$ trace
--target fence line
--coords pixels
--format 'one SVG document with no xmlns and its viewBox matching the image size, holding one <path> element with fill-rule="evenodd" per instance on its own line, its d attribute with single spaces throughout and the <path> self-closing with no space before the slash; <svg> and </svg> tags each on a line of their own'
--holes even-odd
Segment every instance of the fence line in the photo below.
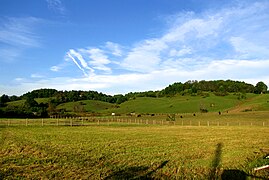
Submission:
<svg viewBox="0 0 269 180">
<path fill-rule="evenodd" d="M 54 126 L 79 126 L 96 125 L 100 125 L 127 124 L 132 125 L 130 124 L 141 125 L 167 125 L 188 126 L 208 126 L 206 127 L 215 126 L 258 126 L 269 127 L 269 121 L 227 121 L 223 120 L 221 121 L 193 120 L 178 120 L 174 121 L 160 120 L 150 119 L 128 118 L 124 118 L 108 117 L 110 118 L 90 117 L 63 118 L 57 117 L 56 118 L 40 119 L 0 119 L 0 125 L 5 126 L 16 126 L 20 125 L 25 126 L 34 126 L 32 125 L 41 126 L 49 126 L 47 125 Z"/>
</svg>

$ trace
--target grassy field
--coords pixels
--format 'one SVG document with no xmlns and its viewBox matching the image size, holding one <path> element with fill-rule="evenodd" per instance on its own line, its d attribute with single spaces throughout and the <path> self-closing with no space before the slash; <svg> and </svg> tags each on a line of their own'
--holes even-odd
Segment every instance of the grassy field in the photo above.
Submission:
<svg viewBox="0 0 269 180">
<path fill-rule="evenodd" d="M 93 123 L 86 126 L 39 126 L 34 125 L 24 126 L 0 126 L 0 179 L 40 179 L 52 178 L 61 179 L 172 179 L 208 179 L 224 177 L 232 173 L 232 175 L 238 174 L 242 176 L 248 175 L 269 178 L 268 171 L 262 171 L 256 174 L 251 170 L 257 166 L 264 165 L 269 162 L 260 158 L 264 155 L 258 152 L 262 148 L 269 148 L 269 142 L 268 136 L 269 132 L 268 126 L 212 126 L 166 125 L 115 123 L 98 125 Z M 245 122 L 246 120 L 259 122 L 269 119 L 266 112 L 260 113 L 248 112 L 250 113 L 233 114 L 229 114 L 221 116 L 214 114 L 194 117 L 190 115 L 184 117 L 187 121 L 192 120 L 193 122 L 206 120 L 215 121 L 219 120 L 228 121 Z"/>
</svg>

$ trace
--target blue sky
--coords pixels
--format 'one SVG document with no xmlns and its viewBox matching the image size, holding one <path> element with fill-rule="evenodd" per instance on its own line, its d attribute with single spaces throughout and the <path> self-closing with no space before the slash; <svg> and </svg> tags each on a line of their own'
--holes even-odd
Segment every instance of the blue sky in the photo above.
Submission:
<svg viewBox="0 0 269 180">
<path fill-rule="evenodd" d="M 109 94 L 127 93 L 133 91 L 159 90 L 175 82 L 184 82 L 188 80 L 205 80 L 228 79 L 244 81 L 255 85 L 258 81 L 262 81 L 269 85 L 269 1 L 239 0 L 230 1 L 208 0 L 114 0 L 29 0 L 25 1 L 17 0 L 0 0 L 0 94 L 19 95 L 35 89 L 44 88 L 54 88 L 60 90 L 94 90 Z"/>
</svg>

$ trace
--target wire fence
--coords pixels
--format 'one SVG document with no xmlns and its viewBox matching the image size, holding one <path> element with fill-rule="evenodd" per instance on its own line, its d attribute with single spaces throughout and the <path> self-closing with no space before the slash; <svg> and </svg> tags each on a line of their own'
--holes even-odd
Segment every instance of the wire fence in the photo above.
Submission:
<svg viewBox="0 0 269 180">
<path fill-rule="evenodd" d="M 66 118 L 58 117 L 52 118 L 28 119 L 12 119 L 4 118 L 0 119 L 0 125 L 3 126 L 79 126 L 100 125 L 104 125 L 123 124 L 128 125 L 126 124 L 139 125 L 163 125 L 176 126 L 174 125 L 181 126 L 258 126 L 269 127 L 269 120 L 263 120 L 265 121 L 257 120 L 244 120 L 222 119 L 218 119 L 214 120 L 189 118 L 184 119 L 179 117 L 174 120 L 175 121 L 168 120 L 163 117 L 155 117 L 157 118 L 151 117 L 146 118 L 126 117 L 70 117 Z"/>
</svg>

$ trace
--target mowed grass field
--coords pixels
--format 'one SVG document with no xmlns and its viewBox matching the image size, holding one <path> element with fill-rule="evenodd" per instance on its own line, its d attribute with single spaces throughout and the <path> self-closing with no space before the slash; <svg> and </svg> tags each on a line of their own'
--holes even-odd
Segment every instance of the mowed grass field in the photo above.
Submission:
<svg viewBox="0 0 269 180">
<path fill-rule="evenodd" d="M 236 174 L 262 177 L 269 178 L 268 171 L 262 171 L 255 173 L 251 170 L 255 167 L 268 164 L 268 161 L 261 158 L 264 154 L 260 153 L 260 148 L 269 148 L 269 127 L 260 125 L 254 126 L 247 125 L 241 126 L 237 125 L 231 126 L 213 126 L 167 125 L 115 123 L 107 124 L 108 123 L 98 124 L 94 123 L 87 126 L 53 126 L 27 125 L 12 126 L 0 125 L 0 179 L 105 179 L 202 179 L 221 178 L 224 174 L 230 170 L 236 170 L 231 172 Z M 215 114 L 202 115 L 194 117 L 190 115 L 185 117 L 187 123 L 189 121 L 195 122 L 205 120 L 213 122 L 221 118 L 226 121 L 231 122 L 241 122 L 249 120 L 258 124 L 262 121 L 268 120 L 268 112 L 257 113 L 251 112 L 250 113 L 230 114 L 219 116 Z"/>
</svg>

